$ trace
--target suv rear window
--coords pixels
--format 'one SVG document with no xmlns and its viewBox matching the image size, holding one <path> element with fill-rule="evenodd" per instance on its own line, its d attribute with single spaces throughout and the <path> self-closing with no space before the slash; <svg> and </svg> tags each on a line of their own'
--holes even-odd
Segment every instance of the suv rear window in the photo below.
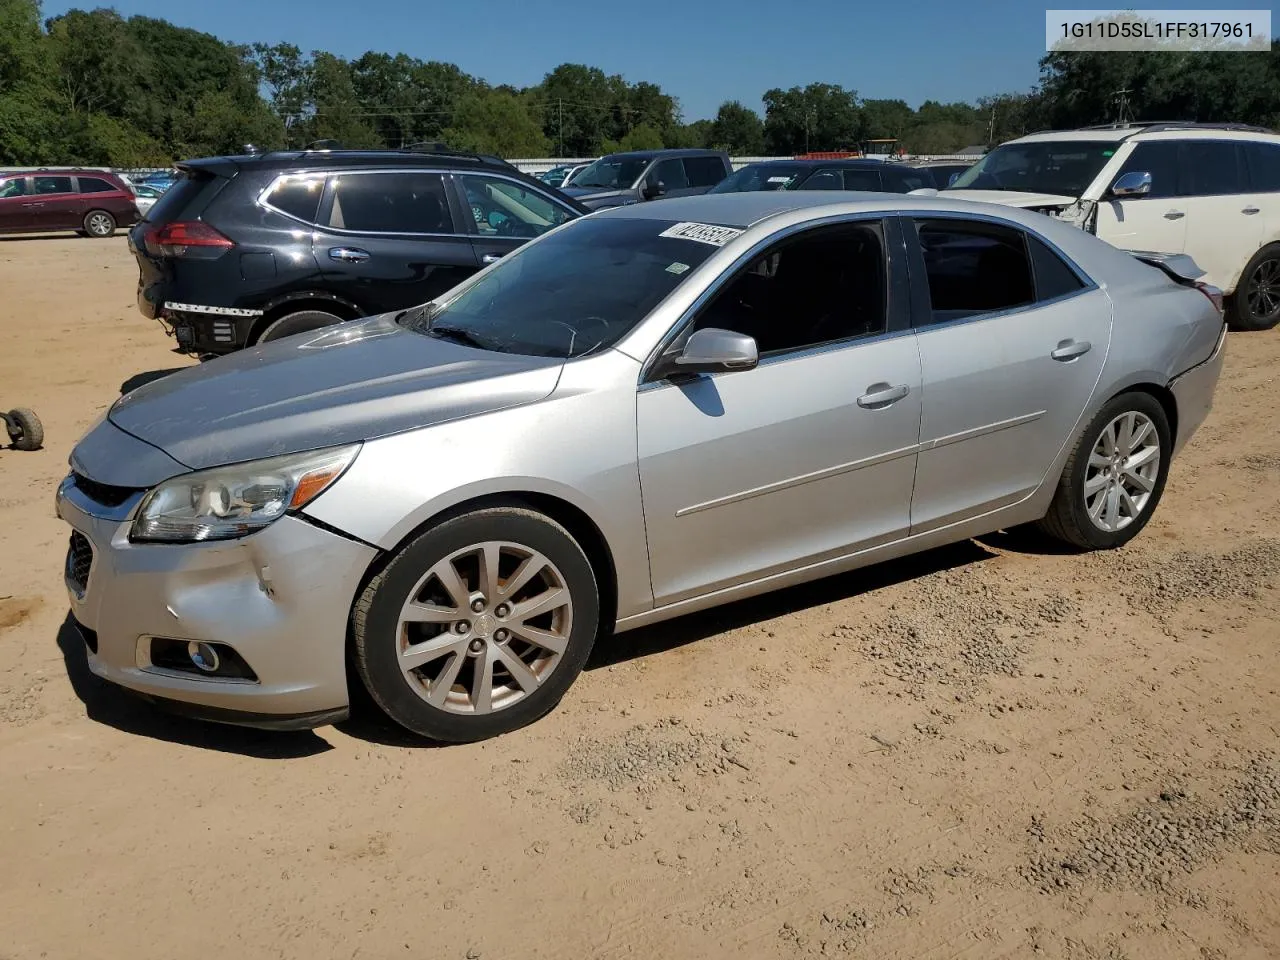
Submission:
<svg viewBox="0 0 1280 960">
<path fill-rule="evenodd" d="M 183 215 L 184 211 L 195 203 L 204 189 L 215 187 L 215 181 L 222 179 L 211 173 L 198 169 L 185 172 L 181 172 L 175 181 L 160 197 L 143 218 L 152 223 L 164 223 Z"/>
<path fill-rule="evenodd" d="M 314 223 L 323 191 L 324 177 L 310 177 L 286 176 L 277 181 L 267 194 L 263 196 L 262 201 L 279 211 L 308 223 Z"/>
<path fill-rule="evenodd" d="M 340 229 L 361 232 L 425 234 L 447 234 L 455 232 L 444 189 L 443 179 L 440 174 L 423 172 L 389 172 L 333 176 L 331 181 L 332 201 L 328 225 Z"/>
</svg>

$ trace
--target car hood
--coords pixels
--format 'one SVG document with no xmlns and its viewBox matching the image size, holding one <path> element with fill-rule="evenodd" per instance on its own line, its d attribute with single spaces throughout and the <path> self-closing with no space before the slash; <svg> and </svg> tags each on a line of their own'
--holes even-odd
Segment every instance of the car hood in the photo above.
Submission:
<svg viewBox="0 0 1280 960">
<path fill-rule="evenodd" d="M 1022 208 L 1051 207 L 1066 207 L 1076 202 L 1078 198 L 1064 195 L 996 190 L 970 189 L 947 189 L 939 193 L 942 197 L 995 203 Z"/>
<path fill-rule="evenodd" d="M 578 187 L 572 185 L 562 190 L 566 194 L 594 209 L 598 209 L 604 206 L 614 206 L 638 201 L 638 196 L 636 191 L 632 189 L 618 189 L 591 187 Z"/>
<path fill-rule="evenodd" d="M 107 415 L 112 424 L 189 467 L 196 469 L 372 439 L 406 430 L 540 400 L 553 391 L 563 364 L 562 359 L 511 355 L 471 348 L 406 330 L 388 315 L 299 335 L 243 351 L 165 376 L 121 397 Z"/>
</svg>

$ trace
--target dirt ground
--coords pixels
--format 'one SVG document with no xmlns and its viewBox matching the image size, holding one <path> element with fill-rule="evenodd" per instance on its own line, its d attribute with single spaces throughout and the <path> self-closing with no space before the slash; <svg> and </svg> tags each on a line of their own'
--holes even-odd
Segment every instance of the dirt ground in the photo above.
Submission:
<svg viewBox="0 0 1280 960">
<path fill-rule="evenodd" d="M 1029 538 L 999 535 L 623 636 L 603 648 L 556 712 L 531 728 L 480 746 L 424 748 L 367 719 L 303 734 L 270 734 L 171 719 L 96 682 L 70 630 L 61 571 L 67 532 L 53 514 L 53 493 L 75 439 L 135 376 L 185 364 L 133 304 L 136 271 L 123 240 L 0 239 L 0 405 L 34 407 L 48 432 L 45 451 L 0 454 L 0 958 L 309 958 L 741 957 L 1264 959 L 1280 956 L 1280 383 L 1280 332 L 1232 335 L 1215 413 L 1177 463 L 1154 523 L 1127 550 L 1103 555 L 1062 555 Z"/>
</svg>

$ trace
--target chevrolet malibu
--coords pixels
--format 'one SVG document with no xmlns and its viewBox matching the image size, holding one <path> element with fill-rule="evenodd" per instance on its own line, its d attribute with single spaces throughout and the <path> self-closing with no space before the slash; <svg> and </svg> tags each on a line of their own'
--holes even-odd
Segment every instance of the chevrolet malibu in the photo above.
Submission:
<svg viewBox="0 0 1280 960">
<path fill-rule="evenodd" d="M 595 645 L 633 627 L 1027 522 L 1080 549 L 1118 548 L 1140 532 L 1157 508 L 1173 459 L 1207 415 L 1221 367 L 1225 332 L 1219 295 L 1186 257 L 1128 253 L 1037 213 L 934 196 L 769 192 L 688 197 L 613 209 L 559 226 L 425 306 L 275 342 L 174 374 L 124 395 L 76 446 L 56 506 L 72 530 L 65 575 L 92 672 L 110 682 L 205 718 L 286 729 L 334 722 L 347 714 L 350 671 L 391 718 L 418 735 L 454 743 L 494 736 L 538 719 L 563 697 Z"/>
</svg>

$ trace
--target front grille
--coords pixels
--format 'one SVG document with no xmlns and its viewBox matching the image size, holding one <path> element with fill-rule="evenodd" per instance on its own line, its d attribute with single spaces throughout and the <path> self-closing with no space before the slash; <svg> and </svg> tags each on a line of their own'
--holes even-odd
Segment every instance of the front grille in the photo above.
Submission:
<svg viewBox="0 0 1280 960">
<path fill-rule="evenodd" d="M 82 594 L 86 589 L 93 561 L 93 551 L 88 539 L 77 531 L 71 533 L 66 563 L 66 574 L 70 582 Z"/>
<path fill-rule="evenodd" d="M 122 504 L 137 492 L 139 488 L 123 487 L 104 484 L 93 480 L 78 473 L 73 473 L 75 486 L 89 498 L 99 504 L 109 507 L 115 507 Z"/>
</svg>

